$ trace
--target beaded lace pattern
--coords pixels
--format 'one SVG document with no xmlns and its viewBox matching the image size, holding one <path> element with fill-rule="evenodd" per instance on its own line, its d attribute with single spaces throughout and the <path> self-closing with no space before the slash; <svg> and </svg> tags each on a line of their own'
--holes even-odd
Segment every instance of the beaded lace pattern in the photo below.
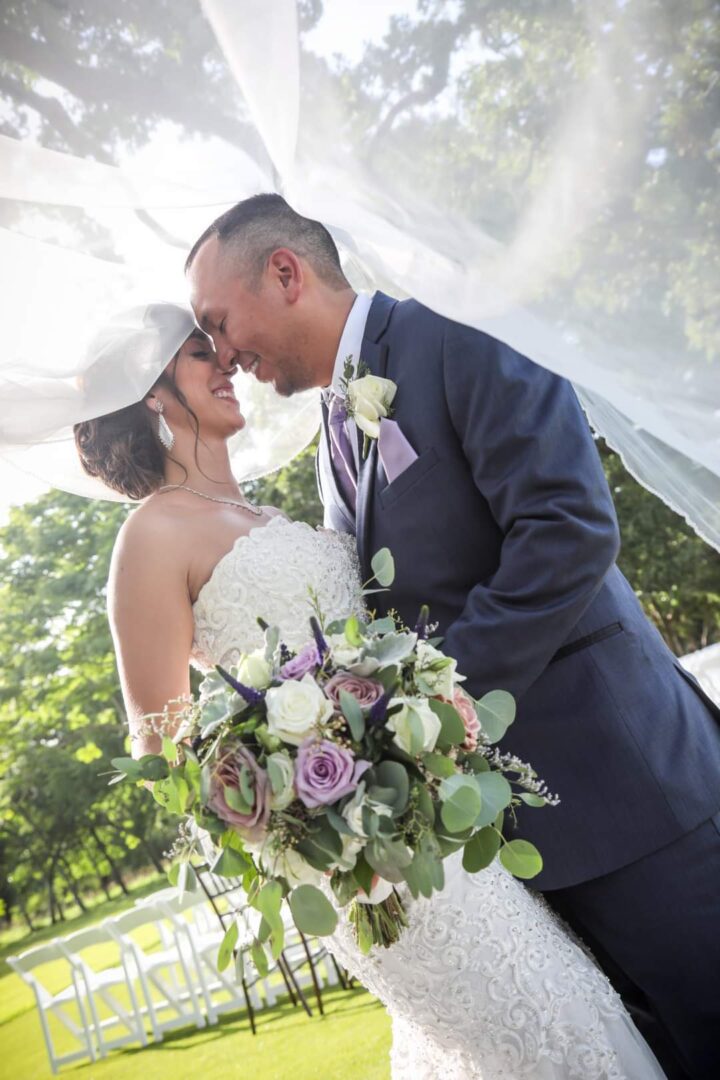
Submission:
<svg viewBox="0 0 720 1080">
<path fill-rule="evenodd" d="M 663 1075 L 602 972 L 542 901 L 497 864 L 476 875 L 467 875 L 457 854 L 445 861 L 446 883 L 443 893 L 415 901 L 403 893 L 410 923 L 399 942 L 389 949 L 373 949 L 366 958 L 359 953 L 344 911 L 329 946 L 339 961 L 385 1004 L 393 1020 L 392 1080 L 661 1080 Z M 236 663 L 239 656 L 263 643 L 257 617 L 279 626 L 288 645 L 296 647 L 309 640 L 310 588 L 316 594 L 321 610 L 330 619 L 346 617 L 362 608 L 358 563 L 353 538 L 278 517 L 241 538 L 219 562 L 195 603 L 194 663 L 203 668 Z"/>
</svg>

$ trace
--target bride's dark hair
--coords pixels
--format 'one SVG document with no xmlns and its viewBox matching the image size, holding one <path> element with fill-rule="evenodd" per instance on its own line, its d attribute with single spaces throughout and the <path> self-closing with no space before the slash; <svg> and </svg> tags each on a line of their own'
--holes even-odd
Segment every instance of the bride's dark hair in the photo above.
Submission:
<svg viewBox="0 0 720 1080">
<path fill-rule="evenodd" d="M 134 501 L 143 499 L 158 489 L 163 483 L 166 455 L 157 435 L 157 419 L 143 399 L 114 412 L 76 424 L 73 428 L 76 446 L 83 469 L 90 476 L 101 480 L 106 486 Z M 176 354 L 168 371 L 162 373 L 152 388 L 164 387 L 170 391 L 188 413 L 195 429 L 196 443 L 199 437 L 199 421 L 175 382 L 174 373 L 177 360 Z"/>
</svg>

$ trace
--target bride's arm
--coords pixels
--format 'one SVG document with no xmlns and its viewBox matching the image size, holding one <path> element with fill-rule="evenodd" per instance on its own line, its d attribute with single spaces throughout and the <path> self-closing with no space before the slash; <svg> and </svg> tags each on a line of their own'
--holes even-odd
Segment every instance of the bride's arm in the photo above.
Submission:
<svg viewBox="0 0 720 1080">
<path fill-rule="evenodd" d="M 189 693 L 189 663 L 193 634 L 192 608 L 187 583 L 187 568 L 174 523 L 135 513 L 121 530 L 113 554 L 108 589 L 108 609 L 122 689 L 131 735 L 133 756 L 160 752 L 161 739 L 147 730 L 148 724 L 139 722 L 148 713 L 160 713 L 170 703 Z"/>
</svg>

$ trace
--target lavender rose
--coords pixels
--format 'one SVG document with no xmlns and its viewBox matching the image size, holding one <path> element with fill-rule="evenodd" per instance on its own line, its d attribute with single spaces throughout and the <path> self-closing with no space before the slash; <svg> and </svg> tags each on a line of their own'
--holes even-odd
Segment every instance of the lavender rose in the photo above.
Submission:
<svg viewBox="0 0 720 1080">
<path fill-rule="evenodd" d="M 351 753 L 342 747 L 328 740 L 311 739 L 306 740 L 299 748 L 295 765 L 295 788 L 300 799 L 306 807 L 312 808 L 333 803 L 354 791 L 361 776 L 370 766 L 369 762 L 361 760 L 356 761 Z"/>
<path fill-rule="evenodd" d="M 280 669 L 280 676 L 284 679 L 301 679 L 305 674 L 312 673 L 321 663 L 321 661 L 316 644 L 313 642 L 304 646 L 293 659 L 286 662 Z"/>
<path fill-rule="evenodd" d="M 271 790 L 266 772 L 261 769 L 252 753 L 240 744 L 227 749 L 216 764 L 211 777 L 210 792 L 207 805 L 222 820 L 235 827 L 240 834 L 252 842 L 258 842 L 263 839 L 270 811 Z M 245 794 L 241 786 L 241 774 L 244 770 L 245 785 Z M 232 804 L 249 806 L 249 810 L 237 809 Z M 252 797 L 251 801 L 246 797 L 248 786 Z"/>
<path fill-rule="evenodd" d="M 343 690 L 353 696 L 362 708 L 371 707 L 383 694 L 384 690 L 381 684 L 371 679 L 348 673 L 340 672 L 331 678 L 325 686 L 325 694 L 339 709 L 340 705 L 340 691 Z"/>
</svg>

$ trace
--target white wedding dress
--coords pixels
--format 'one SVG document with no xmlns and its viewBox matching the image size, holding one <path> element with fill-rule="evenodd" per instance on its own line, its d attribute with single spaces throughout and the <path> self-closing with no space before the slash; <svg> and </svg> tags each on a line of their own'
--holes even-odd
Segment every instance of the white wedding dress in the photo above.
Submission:
<svg viewBox="0 0 720 1080">
<path fill-rule="evenodd" d="M 375 949 L 365 958 L 355 946 L 351 929 L 342 915 L 336 933 L 327 941 L 336 958 L 385 1005 L 393 1021 L 392 1080 L 659 1080 L 664 1074 L 603 974 L 542 901 L 497 864 L 474 876 L 464 873 L 459 853 L 446 861 L 446 887 L 429 900 L 404 897 L 410 925 L 391 949 Z M 346 617 L 362 607 L 357 559 L 352 538 L 277 517 L 243 537 L 220 561 L 195 602 L 193 659 L 201 668 L 235 663 L 240 653 L 262 645 L 258 616 L 281 628 L 287 644 L 296 647 L 309 639 L 310 588 L 328 619 Z"/>
</svg>

